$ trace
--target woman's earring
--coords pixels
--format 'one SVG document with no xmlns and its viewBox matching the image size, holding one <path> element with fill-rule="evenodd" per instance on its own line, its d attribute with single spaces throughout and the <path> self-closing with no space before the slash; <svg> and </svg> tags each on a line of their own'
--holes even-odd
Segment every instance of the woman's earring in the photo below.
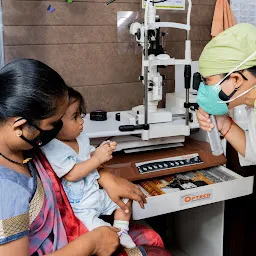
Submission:
<svg viewBox="0 0 256 256">
<path fill-rule="evenodd" d="M 20 137 L 22 136 L 22 130 L 18 130 L 16 133 L 17 136 Z"/>
</svg>

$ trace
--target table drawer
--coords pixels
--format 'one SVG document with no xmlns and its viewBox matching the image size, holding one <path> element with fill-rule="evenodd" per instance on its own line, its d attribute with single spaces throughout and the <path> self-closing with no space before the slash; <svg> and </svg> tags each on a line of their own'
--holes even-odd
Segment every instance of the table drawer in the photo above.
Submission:
<svg viewBox="0 0 256 256">
<path fill-rule="evenodd" d="M 133 203 L 133 219 L 137 220 L 173 212 L 209 204 L 226 200 L 251 194 L 253 191 L 253 176 L 247 177 L 243 177 L 222 166 L 210 168 L 205 171 L 217 170 L 225 175 L 232 177 L 232 180 L 225 181 L 221 181 L 221 182 L 188 189 L 164 194 L 155 196 L 149 196 L 147 199 L 147 204 L 145 205 L 145 209 L 141 209 L 138 203 L 136 202 Z"/>
</svg>

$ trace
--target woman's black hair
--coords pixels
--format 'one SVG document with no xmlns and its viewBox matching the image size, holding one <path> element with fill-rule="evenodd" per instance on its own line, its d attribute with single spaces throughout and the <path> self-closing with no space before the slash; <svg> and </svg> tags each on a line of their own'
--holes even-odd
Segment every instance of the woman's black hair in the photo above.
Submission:
<svg viewBox="0 0 256 256">
<path fill-rule="evenodd" d="M 83 96 L 77 91 L 71 87 L 68 87 L 68 91 L 69 97 L 71 100 L 72 98 L 78 101 L 79 101 L 79 110 L 80 114 L 86 114 L 86 106 Z"/>
<path fill-rule="evenodd" d="M 249 71 L 255 78 L 256 76 L 256 66 L 254 66 L 246 69 Z"/>
<path fill-rule="evenodd" d="M 19 116 L 33 123 L 50 117 L 55 114 L 59 99 L 63 98 L 67 93 L 67 87 L 61 76 L 51 68 L 45 64 L 39 61 L 31 59 L 17 59 L 3 67 L 0 71 L 0 123 L 11 117 Z"/>
<path fill-rule="evenodd" d="M 255 66 L 245 69 L 250 72 L 255 78 L 256 76 L 256 66 Z M 234 73 L 237 72 L 241 75 L 242 75 L 242 76 L 245 80 L 249 80 L 240 72 L 242 71 L 234 71 Z M 224 73 L 226 74 L 222 74 L 220 75 L 224 78 L 228 73 Z M 227 76 L 225 80 L 230 78 L 229 77 L 229 75 L 228 78 Z"/>
</svg>

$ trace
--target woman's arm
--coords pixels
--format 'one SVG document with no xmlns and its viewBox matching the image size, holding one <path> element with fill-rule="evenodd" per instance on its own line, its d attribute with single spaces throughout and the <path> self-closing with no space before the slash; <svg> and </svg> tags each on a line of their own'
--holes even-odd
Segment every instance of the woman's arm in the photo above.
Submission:
<svg viewBox="0 0 256 256">
<path fill-rule="evenodd" d="M 105 170 L 99 170 L 100 178 L 98 181 L 100 185 L 104 188 L 111 199 L 122 209 L 127 212 L 129 212 L 129 210 L 125 203 L 122 200 L 122 198 L 126 198 L 137 201 L 143 209 L 146 202 L 146 197 L 141 191 L 138 187 L 138 186 L 125 179 L 118 177 L 115 175 Z"/>
<path fill-rule="evenodd" d="M 52 256 L 86 256 L 93 255 L 94 253 L 94 241 L 92 241 L 91 236 L 88 232 L 88 236 L 87 234 L 83 236 L 80 237 L 63 248 L 53 253 L 47 255 Z M 26 236 L 12 242 L 7 243 L 3 245 L 0 245 L 0 255 L 17 256 L 15 255 L 24 256 L 28 256 L 29 254 L 29 241 L 28 236 Z"/>
<path fill-rule="evenodd" d="M 29 254 L 29 241 L 28 236 L 26 236 L 12 242 L 0 245 L 0 255 L 8 255 L 13 256 L 17 255 L 22 256 L 28 256 Z"/>
<path fill-rule="evenodd" d="M 116 228 L 112 227 L 101 227 L 93 230 L 81 236 L 67 245 L 63 248 L 53 253 L 49 254 L 49 256 L 88 256 L 92 255 L 103 256 L 110 256 L 118 248 L 119 244 L 119 238 L 117 234 L 120 230 Z"/>
<path fill-rule="evenodd" d="M 67 245 L 61 249 L 50 254 L 46 254 L 49 256 L 88 256 L 92 255 L 105 256 L 109 256 L 116 250 L 119 245 L 119 239 L 117 233 L 119 230 L 113 227 L 100 227 L 81 236 Z M 24 256 L 29 256 L 29 242 L 28 235 L 20 239 L 1 245 L 0 246 L 0 255 L 17 256 L 15 255 Z"/>
</svg>

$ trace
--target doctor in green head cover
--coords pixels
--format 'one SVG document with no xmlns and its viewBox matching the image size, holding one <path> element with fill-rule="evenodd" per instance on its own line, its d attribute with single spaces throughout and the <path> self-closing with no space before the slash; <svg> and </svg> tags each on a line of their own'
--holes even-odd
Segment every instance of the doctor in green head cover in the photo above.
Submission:
<svg viewBox="0 0 256 256">
<path fill-rule="evenodd" d="M 250 24 L 243 23 L 234 26 L 226 30 L 213 39 L 207 44 L 202 53 L 199 60 L 199 68 L 202 79 L 198 92 L 197 101 L 200 107 L 196 114 L 201 128 L 206 131 L 209 131 L 214 127 L 209 118 L 209 114 L 215 115 L 217 123 L 217 127 L 220 132 L 231 144 L 238 152 L 241 165 L 245 165 L 256 164 L 256 114 L 255 116 L 256 100 L 256 27 Z M 243 104 L 247 105 L 248 132 L 243 130 L 228 116 L 228 110 L 234 107 Z"/>
</svg>

